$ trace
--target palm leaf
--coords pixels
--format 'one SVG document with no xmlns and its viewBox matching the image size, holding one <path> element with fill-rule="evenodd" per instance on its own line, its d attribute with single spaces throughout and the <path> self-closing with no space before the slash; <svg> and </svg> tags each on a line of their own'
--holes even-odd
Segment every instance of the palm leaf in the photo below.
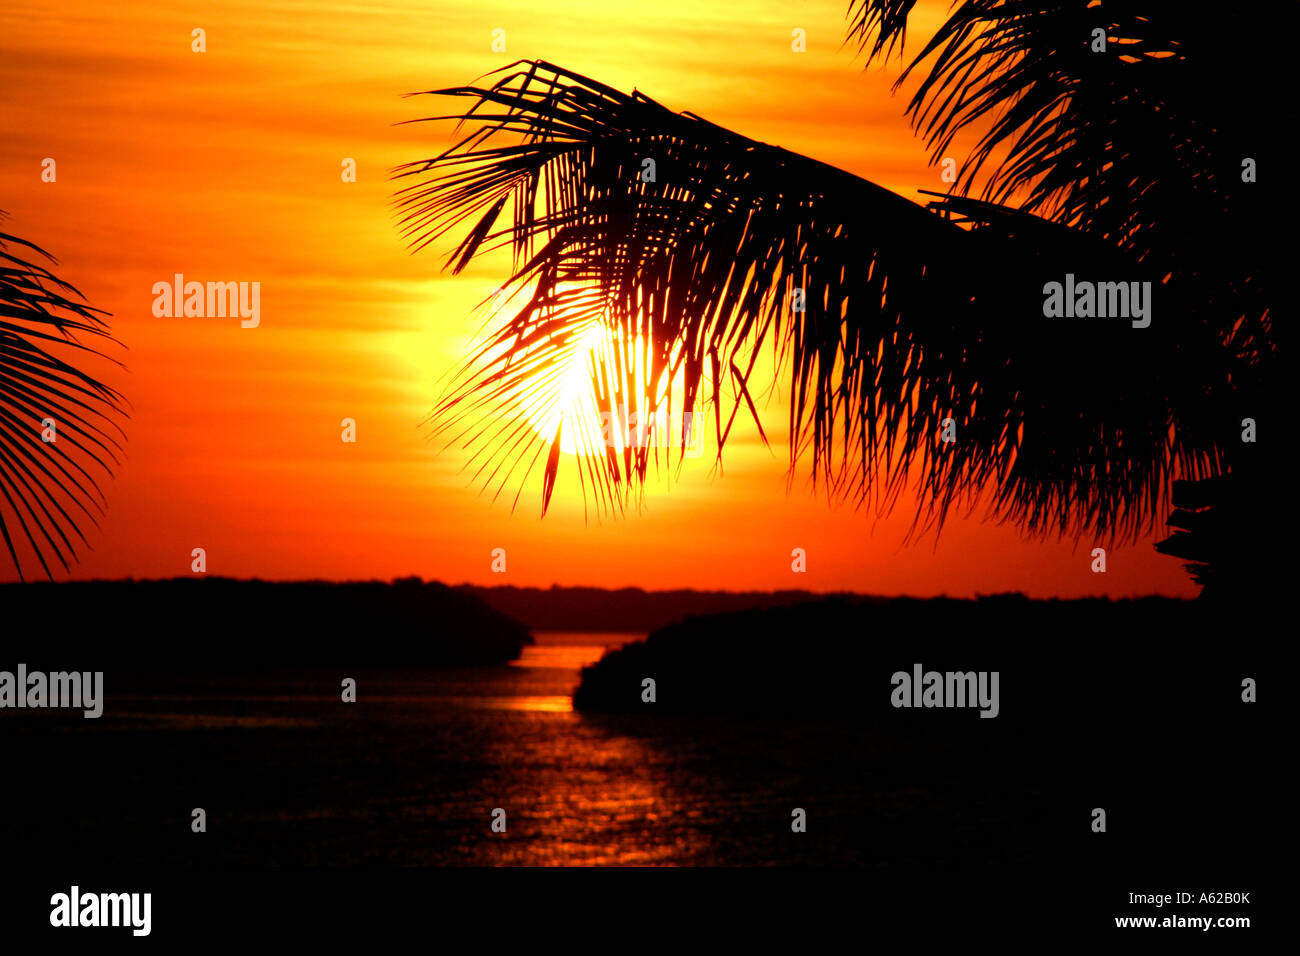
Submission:
<svg viewBox="0 0 1300 956">
<path fill-rule="evenodd" d="M 1020 207 L 1081 230 L 1124 250 L 1161 276 L 1169 275 L 1198 310 L 1180 321 L 1208 323 L 1245 362 L 1264 360 L 1273 353 L 1270 315 L 1281 264 L 1273 234 L 1285 164 L 1281 138 L 1294 124 L 1294 105 L 1268 92 L 1282 87 L 1296 11 L 1290 6 L 1264 31 L 1255 19 L 1239 16 L 1208 17 L 1179 0 L 963 0 L 909 62 L 897 85 L 915 74 L 921 80 L 906 109 L 936 160 L 949 155 L 959 134 L 979 132 L 978 141 L 963 164 L 954 192 L 968 196 L 977 188 L 985 200 L 1002 203 L 1021 197 Z M 902 49 L 912 1 L 852 0 L 850 36 L 872 60 Z M 1247 156 L 1274 173 L 1243 182 L 1242 165 Z M 1101 29 L 1107 38 L 1105 52 L 1093 50 L 1093 31 Z"/>
<path fill-rule="evenodd" d="M 84 304 L 75 288 L 26 255 L 54 260 L 37 245 L 0 232 L 0 535 L 21 579 L 24 555 L 35 559 L 47 577 L 52 577 L 52 563 L 68 571 L 80 548 L 89 546 L 82 529 L 87 521 L 95 525 L 106 504 L 99 481 L 116 461 L 123 433 L 112 419 L 123 411 L 120 394 L 70 364 L 79 355 L 103 355 L 78 337 L 109 338 L 103 312 Z M 48 417 L 56 422 L 56 441 L 43 442 L 41 422 Z"/>
<path fill-rule="evenodd" d="M 512 283 L 528 301 L 465 362 L 434 414 L 438 429 L 471 452 L 477 477 L 501 490 L 521 464 L 526 475 L 553 436 L 538 436 L 526 409 L 554 395 L 555 371 L 571 360 L 582 332 L 596 323 L 610 344 L 591 372 L 599 408 L 613 420 L 662 408 L 677 388 L 689 408 L 704 401 L 722 426 L 726 374 L 739 382 L 728 417 L 743 403 L 751 411 L 753 355 L 772 346 L 793 380 L 789 416 L 791 468 L 806 456 L 813 476 L 830 494 L 887 509 L 913 480 L 921 492 L 920 527 L 994 487 L 993 515 L 1034 531 L 1133 533 L 1150 526 L 1175 464 L 1194 476 L 1218 467 L 1211 430 L 1181 426 L 1202 416 L 1227 384 L 1210 363 L 1206 380 L 1189 389 L 1178 364 L 1215 355 L 1212 335 L 1174 337 L 1169 321 L 1137 333 L 1125 323 L 1078 325 L 1043 319 L 1043 284 L 1070 272 L 1102 278 L 1160 280 L 1124 251 L 1036 216 L 990 203 L 942 197 L 923 207 L 839 169 L 738 135 L 691 114 L 674 113 L 640 93 L 624 94 L 580 75 L 539 62 L 513 65 L 493 85 L 436 91 L 474 101 L 458 118 L 473 129 L 446 153 L 396 171 L 417 181 L 397 194 L 407 238 L 418 249 L 481 216 L 450 264 L 458 271 L 477 251 L 506 246 L 516 255 Z M 646 477 L 651 450 L 602 447 L 581 456 L 580 469 L 606 505 L 621 506 Z M 645 343 L 642 375 L 633 375 L 634 342 Z M 559 458 L 550 456 L 543 479 L 550 494 Z M 957 426 L 957 443 L 939 441 L 948 418 Z M 653 183 L 640 176 L 646 157 L 656 161 Z M 791 309 L 794 290 L 803 289 L 806 311 Z M 1166 292 L 1161 307 L 1177 312 L 1176 292 Z M 728 428 L 718 427 L 718 457 Z M 508 204 L 510 223 L 496 224 Z"/>
</svg>

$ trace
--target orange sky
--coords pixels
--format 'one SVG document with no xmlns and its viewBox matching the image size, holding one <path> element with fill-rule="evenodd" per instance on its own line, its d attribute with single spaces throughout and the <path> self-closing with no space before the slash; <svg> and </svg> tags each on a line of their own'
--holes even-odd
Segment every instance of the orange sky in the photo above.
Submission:
<svg viewBox="0 0 1300 956">
<path fill-rule="evenodd" d="M 638 88 L 666 105 L 853 171 L 909 197 L 942 186 L 889 89 L 897 69 L 864 71 L 845 47 L 844 1 L 613 4 L 608 2 L 323 4 L 66 0 L 53 6 L 23 2 L 0 13 L 0 208 L 12 214 L 5 227 L 58 255 L 58 271 L 109 312 L 127 370 L 94 368 L 132 401 L 127 459 L 108 489 L 110 510 L 75 578 L 189 574 L 192 547 L 206 548 L 209 573 L 272 578 L 383 578 L 410 574 L 456 582 L 746 589 L 792 587 L 956 596 L 1020 589 L 1035 596 L 1195 592 L 1177 561 L 1154 554 L 1148 541 L 1110 551 L 1106 575 L 1090 572 L 1092 542 L 1023 542 L 1013 529 L 954 518 L 940 537 L 903 547 L 911 508 L 880 521 L 808 494 L 802 473 L 787 495 L 784 395 L 767 405 L 768 452 L 751 429 L 732 432 L 720 477 L 693 461 L 670 490 L 653 486 L 642 513 L 587 522 L 569 458 L 548 517 L 539 520 L 540 477 L 532 476 L 513 515 L 505 497 L 494 503 L 460 472 L 464 456 L 439 453 L 420 425 L 439 393 L 436 383 L 469 348 L 473 305 L 507 277 L 506 257 L 484 258 L 454 280 L 438 271 L 450 244 L 411 257 L 394 227 L 388 169 L 438 152 L 450 141 L 450 124 L 393 125 L 441 110 L 436 100 L 403 93 L 461 84 L 516 58 L 543 58 L 624 89 Z M 194 280 L 261 282 L 261 325 L 244 330 L 237 319 L 153 317 L 151 286 L 179 272 Z M 506 548 L 508 573 L 490 574 L 491 550 Z M 789 569 L 794 546 L 808 552 L 807 574 Z M 807 30 L 807 54 L 789 50 L 794 27 Z M 207 53 L 190 52 L 194 27 L 207 31 Z M 344 417 L 357 421 L 357 443 L 339 440 Z M 341 182 L 341 161 L 357 161 L 358 183 Z M 492 29 L 506 29 L 507 53 L 491 52 Z M 41 182 L 41 161 L 57 161 L 57 183 Z M 946 6 L 932 2 L 925 10 L 932 24 Z"/>
</svg>

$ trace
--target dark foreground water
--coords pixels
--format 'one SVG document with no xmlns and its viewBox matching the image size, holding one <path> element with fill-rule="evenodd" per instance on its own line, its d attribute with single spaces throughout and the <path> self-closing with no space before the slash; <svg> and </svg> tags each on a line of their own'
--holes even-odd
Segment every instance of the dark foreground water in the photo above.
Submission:
<svg viewBox="0 0 1300 956">
<path fill-rule="evenodd" d="M 839 721 L 586 715 L 571 710 L 580 667 L 636 635 L 547 634 L 510 667 L 287 673 L 157 680 L 133 687 L 129 675 L 108 675 L 105 716 L 89 721 L 65 712 L 8 712 L 4 715 L 5 761 L 23 783 L 8 790 L 0 834 L 10 848 L 114 865 L 288 865 L 821 864 L 877 866 L 969 860 L 1013 862 L 1032 851 L 1021 837 L 1041 811 L 1034 788 L 981 773 L 976 754 L 967 767 L 919 762 L 899 746 Z M 338 686 L 345 676 L 358 680 L 359 702 L 343 704 Z M 207 813 L 207 833 L 191 833 L 191 810 L 202 807 Z M 793 809 L 807 812 L 807 832 L 791 832 Z M 506 833 L 493 832 L 490 822 L 497 807 L 505 811 Z"/>
</svg>

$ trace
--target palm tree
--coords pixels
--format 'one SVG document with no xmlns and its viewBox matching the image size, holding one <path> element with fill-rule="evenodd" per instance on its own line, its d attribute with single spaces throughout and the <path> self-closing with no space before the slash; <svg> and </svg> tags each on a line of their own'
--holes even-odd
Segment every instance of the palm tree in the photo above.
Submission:
<svg viewBox="0 0 1300 956">
<path fill-rule="evenodd" d="M 475 101 L 453 118 L 473 127 L 451 150 L 396 171 L 418 180 L 397 193 L 405 233 L 417 249 L 472 223 L 448 264 L 458 273 L 480 251 L 508 245 L 516 263 L 508 285 L 522 304 L 464 364 L 434 415 L 449 442 L 468 445 L 480 479 L 502 490 L 521 464 L 526 475 L 550 447 L 543 471 L 543 512 L 557 479 L 563 420 L 539 437 L 534 408 L 552 398 L 596 327 L 605 341 L 589 360 L 595 402 L 612 421 L 653 414 L 675 400 L 713 409 L 719 455 L 742 406 L 755 416 L 753 369 L 761 348 L 775 348 L 793 383 L 789 412 L 791 469 L 803 460 L 830 494 L 886 507 L 915 479 L 925 528 L 991 488 L 992 516 L 1026 531 L 1132 539 L 1160 520 L 1175 477 L 1196 483 L 1224 475 L 1241 453 L 1241 417 L 1271 414 L 1266 387 L 1276 380 L 1272 309 L 1278 253 L 1269 239 L 1270 193 L 1246 171 L 1267 166 L 1282 117 L 1265 96 L 1285 30 L 1250 31 L 1243 22 L 1205 17 L 1177 2 L 965 0 L 908 64 L 900 80 L 921 76 L 907 112 L 938 163 L 962 133 L 984 131 L 949 193 L 919 205 L 857 177 L 541 61 L 513 63 L 493 84 L 432 91 Z M 1152 324 L 1044 318 L 1044 286 L 1068 274 L 1097 281 L 1152 282 Z M 621 507 L 639 489 L 659 448 L 584 440 L 577 471 L 605 506 Z M 854 0 L 849 35 L 872 60 L 902 55 L 912 0 Z M 1225 72 L 1241 93 L 1224 96 Z"/>
<path fill-rule="evenodd" d="M 104 498 L 94 473 L 108 473 L 125 436 L 113 420 L 124 409 L 120 394 L 59 357 L 102 353 L 77 339 L 80 334 L 109 338 L 103 311 L 87 306 L 77 290 L 43 266 L 24 257 L 28 251 L 53 262 L 52 257 L 31 243 L 0 231 L 0 533 L 19 577 L 23 578 L 23 555 L 34 557 L 47 577 L 52 577 L 52 562 L 68 570 L 80 547 L 89 545 L 81 529 L 103 512 Z"/>
</svg>

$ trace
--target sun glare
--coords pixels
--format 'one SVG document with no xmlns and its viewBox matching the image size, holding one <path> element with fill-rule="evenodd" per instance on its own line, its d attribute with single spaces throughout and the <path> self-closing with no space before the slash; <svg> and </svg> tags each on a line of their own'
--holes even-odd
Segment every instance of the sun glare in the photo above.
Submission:
<svg viewBox="0 0 1300 956">
<path fill-rule="evenodd" d="M 540 375 L 536 386 L 524 401 L 524 411 L 535 432 L 548 442 L 552 441 L 557 427 L 562 427 L 560 445 L 563 454 L 587 454 L 611 445 L 618 456 L 630 445 L 667 447 L 681 442 L 682 418 L 682 391 L 679 382 L 673 382 L 672 420 L 662 408 L 653 415 L 632 415 L 626 406 L 611 424 L 606 406 L 599 402 L 592 381 L 598 382 L 602 392 L 624 395 L 630 383 L 610 380 L 622 377 L 611 369 L 630 368 L 638 406 L 643 404 L 647 391 L 663 397 L 669 389 L 666 372 L 651 390 L 646 388 L 647 348 L 644 338 L 638 337 L 629 349 L 624 344 L 624 332 L 611 333 L 599 322 L 592 322 L 575 340 L 570 352 L 553 368 Z M 698 438 L 687 418 L 688 454 L 693 454 Z"/>
<path fill-rule="evenodd" d="M 556 428 L 561 427 L 561 451 L 566 454 L 576 454 L 598 447 L 601 442 L 601 418 L 592 386 L 593 369 L 599 366 L 605 334 L 599 323 L 593 321 L 578 338 L 570 354 L 554 369 L 546 373 L 537 390 L 530 395 L 525 405 L 525 412 L 534 430 L 547 441 L 553 440 Z"/>
</svg>

